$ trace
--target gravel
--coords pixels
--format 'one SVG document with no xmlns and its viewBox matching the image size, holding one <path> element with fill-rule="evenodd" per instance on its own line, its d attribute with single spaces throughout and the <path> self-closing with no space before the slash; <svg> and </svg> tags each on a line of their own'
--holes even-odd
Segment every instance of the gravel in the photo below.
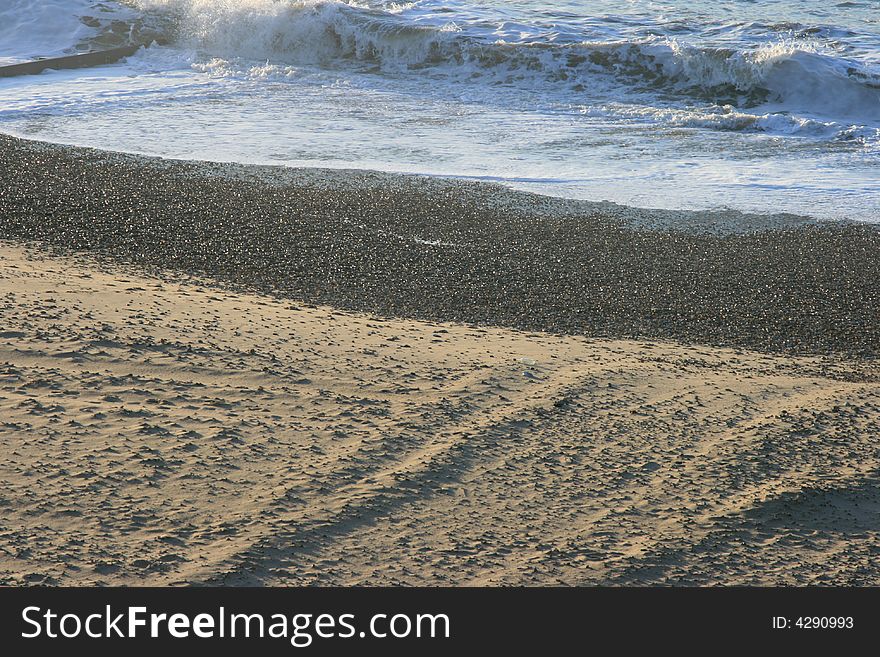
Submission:
<svg viewBox="0 0 880 657">
<path fill-rule="evenodd" d="M 165 160 L 44 144 L 0 135 L 0 237 L 96 253 L 129 263 L 212 277 L 223 282 L 312 302 L 392 316 L 503 326 L 589 336 L 661 339 L 796 353 L 875 358 L 880 348 L 880 230 L 870 224 L 822 223 L 794 217 L 725 216 L 722 224 L 710 213 L 691 213 L 678 231 L 671 228 L 670 214 L 552 199 L 481 183 L 355 171 L 288 170 Z"/>
</svg>

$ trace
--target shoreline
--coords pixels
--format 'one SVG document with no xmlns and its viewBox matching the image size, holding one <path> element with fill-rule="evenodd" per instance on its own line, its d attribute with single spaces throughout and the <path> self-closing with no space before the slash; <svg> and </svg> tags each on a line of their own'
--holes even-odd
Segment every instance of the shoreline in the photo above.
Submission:
<svg viewBox="0 0 880 657">
<path fill-rule="evenodd" d="M 498 185 L 367 172 L 291 170 L 166 160 L 0 137 L 0 239 L 35 242 L 100 255 L 141 266 L 180 271 L 287 298 L 393 317 L 464 323 L 603 338 L 666 340 L 776 352 L 875 358 L 880 351 L 880 293 L 871 272 L 880 271 L 880 230 L 873 225 L 820 223 L 796 218 L 735 231 L 726 225 L 682 231 L 644 228 L 650 220 L 625 218 L 606 207 L 508 190 Z M 652 211 L 628 211 L 650 217 Z"/>
<path fill-rule="evenodd" d="M 638 230 L 682 232 L 723 236 L 808 226 L 880 226 L 880 218 L 877 224 L 844 217 L 832 219 L 787 212 L 767 212 L 739 210 L 724 207 L 704 209 L 675 209 L 634 206 L 606 200 L 597 201 L 545 194 L 513 187 L 503 181 L 466 176 L 390 171 L 360 168 L 248 163 L 169 157 L 136 152 L 107 150 L 95 147 L 41 140 L 0 132 L 0 138 L 7 138 L 34 150 L 50 154 L 77 151 L 94 158 L 139 167 L 165 169 L 168 165 L 181 167 L 177 170 L 192 175 L 266 185 L 279 188 L 304 187 L 312 189 L 357 191 L 388 189 L 396 185 L 413 186 L 423 193 L 439 195 L 464 192 L 479 199 L 495 211 L 518 214 L 523 206 L 530 208 L 529 215 L 539 211 L 550 217 L 602 216 L 610 223 Z"/>
</svg>

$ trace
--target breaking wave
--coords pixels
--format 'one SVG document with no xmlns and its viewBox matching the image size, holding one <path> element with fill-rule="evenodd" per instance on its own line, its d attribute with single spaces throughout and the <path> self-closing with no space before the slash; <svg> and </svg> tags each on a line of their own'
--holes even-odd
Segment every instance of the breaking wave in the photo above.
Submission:
<svg viewBox="0 0 880 657">
<path fill-rule="evenodd" d="M 637 92 L 649 92 L 671 101 L 679 97 L 743 109 L 771 105 L 778 111 L 790 111 L 850 122 L 880 122 L 880 74 L 861 63 L 817 49 L 802 41 L 769 43 L 750 49 L 697 47 L 666 37 L 608 41 L 578 41 L 525 39 L 516 43 L 497 37 L 491 29 L 460 28 L 457 24 L 407 18 L 405 5 L 379 2 L 360 3 L 325 0 L 135 0 L 138 8 L 163 18 L 169 38 L 212 58 L 331 67 L 352 66 L 379 73 L 400 73 L 417 71 L 486 83 L 543 85 L 547 93 L 578 92 L 588 101 L 592 90 L 616 84 Z"/>
</svg>

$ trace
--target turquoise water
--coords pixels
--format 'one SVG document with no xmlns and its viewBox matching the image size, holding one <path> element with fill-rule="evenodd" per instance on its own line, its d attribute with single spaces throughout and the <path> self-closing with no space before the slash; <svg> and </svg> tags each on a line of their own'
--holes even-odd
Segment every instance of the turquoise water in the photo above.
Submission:
<svg viewBox="0 0 880 657">
<path fill-rule="evenodd" d="M 488 179 L 543 193 L 650 207 L 788 211 L 822 217 L 880 221 L 880 2 L 761 1 L 577 2 L 482 1 L 355 2 L 267 0 L 46 0 L 36 13 L 30 0 L 7 0 L 0 7 L 0 63 L 118 45 L 130 37 L 168 41 L 113 66 L 0 81 L 0 130 L 29 137 L 180 158 L 375 169 Z"/>
</svg>

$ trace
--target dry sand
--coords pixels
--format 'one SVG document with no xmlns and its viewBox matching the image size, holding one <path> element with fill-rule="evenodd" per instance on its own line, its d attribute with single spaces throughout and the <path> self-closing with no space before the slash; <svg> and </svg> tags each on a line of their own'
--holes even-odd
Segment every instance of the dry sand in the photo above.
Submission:
<svg viewBox="0 0 880 657">
<path fill-rule="evenodd" d="M 0 242 L 0 582 L 8 584 L 508 584 L 877 584 L 880 543 L 880 368 L 874 360 L 836 360 L 654 342 L 603 340 L 451 324 L 393 320 L 232 291 L 190 277 L 164 278 L 81 256 L 74 258 Z"/>
</svg>

